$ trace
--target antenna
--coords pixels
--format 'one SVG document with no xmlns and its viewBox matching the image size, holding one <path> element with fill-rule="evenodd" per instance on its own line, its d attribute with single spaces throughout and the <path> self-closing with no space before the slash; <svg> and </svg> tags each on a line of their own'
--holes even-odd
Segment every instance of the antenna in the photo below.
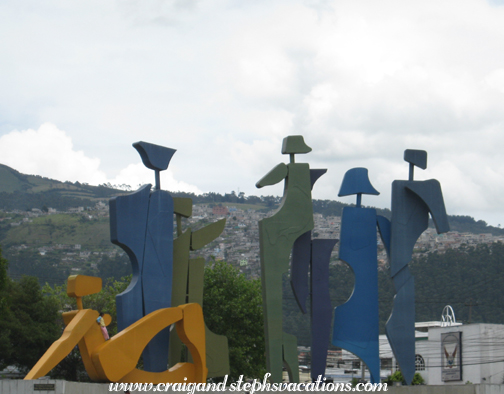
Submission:
<svg viewBox="0 0 504 394">
<path fill-rule="evenodd" d="M 455 324 L 456 322 L 455 314 L 453 310 L 453 309 L 450 305 L 446 305 L 443 310 L 442 312 L 441 323 L 441 327 L 449 327 Z"/>
</svg>

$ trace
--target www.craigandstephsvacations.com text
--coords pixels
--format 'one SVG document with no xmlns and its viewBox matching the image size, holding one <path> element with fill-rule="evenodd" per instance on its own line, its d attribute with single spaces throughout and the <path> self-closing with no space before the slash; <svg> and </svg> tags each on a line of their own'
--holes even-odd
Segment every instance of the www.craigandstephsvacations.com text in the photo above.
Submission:
<svg viewBox="0 0 504 394">
<path fill-rule="evenodd" d="M 190 394 L 195 394 L 198 392 L 221 392 L 225 391 L 234 392 L 247 392 L 251 394 L 267 391 L 276 392 L 299 392 L 304 391 L 311 392 L 315 391 L 332 392 L 372 392 L 387 391 L 387 383 L 359 383 L 353 387 L 351 383 L 341 383 L 325 382 L 325 378 L 320 375 L 314 383 L 268 383 L 267 379 L 271 376 L 268 372 L 264 377 L 262 381 L 255 380 L 246 382 L 243 381 L 243 375 L 240 376 L 237 382 L 231 383 L 227 387 L 227 374 L 222 383 L 162 383 L 155 385 L 148 383 L 141 384 L 137 383 L 109 383 L 109 391 L 122 392 L 134 391 L 143 392 L 151 391 L 156 392 L 180 392 Z"/>
</svg>

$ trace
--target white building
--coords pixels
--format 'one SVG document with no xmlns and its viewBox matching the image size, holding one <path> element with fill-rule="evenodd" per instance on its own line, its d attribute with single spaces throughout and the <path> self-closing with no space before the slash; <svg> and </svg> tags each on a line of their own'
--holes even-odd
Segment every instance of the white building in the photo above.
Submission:
<svg viewBox="0 0 504 394">
<path fill-rule="evenodd" d="M 452 322 L 450 326 L 443 326 L 444 322 L 423 322 L 415 324 L 416 332 L 415 350 L 416 356 L 416 370 L 424 379 L 427 385 L 459 385 L 468 382 L 475 384 L 504 384 L 504 325 L 481 323 L 464 325 L 460 323 Z M 389 344 L 385 335 L 380 335 L 380 345 L 381 375 L 396 371 L 398 367 L 394 358 Z"/>
<path fill-rule="evenodd" d="M 428 341 L 416 341 L 417 367 L 418 371 L 429 385 L 454 385 L 469 382 L 476 384 L 488 383 L 495 384 L 502 384 L 504 380 L 504 325 L 479 323 L 474 324 L 446 327 L 433 327 L 428 329 Z"/>
</svg>

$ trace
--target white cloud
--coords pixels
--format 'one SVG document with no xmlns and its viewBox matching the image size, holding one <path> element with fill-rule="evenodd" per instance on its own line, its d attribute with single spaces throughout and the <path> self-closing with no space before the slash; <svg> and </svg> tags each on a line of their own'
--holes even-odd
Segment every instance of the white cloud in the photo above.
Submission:
<svg viewBox="0 0 504 394">
<path fill-rule="evenodd" d="M 109 181 L 113 185 L 128 185 L 133 189 L 135 189 L 141 185 L 149 183 L 153 185 L 155 184 L 155 178 L 154 171 L 147 168 L 141 163 L 137 163 L 135 164 L 131 164 L 121 170 L 117 176 Z M 160 175 L 161 190 L 168 190 L 173 192 L 182 191 L 197 194 L 202 194 L 203 192 L 197 187 L 182 181 L 175 180 L 173 170 L 169 167 L 166 171 L 162 171 Z"/>
<path fill-rule="evenodd" d="M 368 167 L 371 181 L 382 194 L 365 203 L 390 206 L 390 182 L 407 176 L 407 164 L 401 161 L 404 148 L 426 149 L 429 153 L 429 168 L 418 172 L 418 179 L 437 178 L 442 182 L 448 213 L 504 217 L 501 152 L 504 141 L 504 50 L 504 8 L 481 0 L 404 2 L 399 0 L 365 1 L 344 0 L 259 2 L 151 0 L 92 1 L 67 5 L 53 0 L 23 3 L 7 0 L 0 14 L 1 56 L 0 135 L 11 136 L 13 130 L 26 130 L 49 121 L 67 132 L 52 145 L 68 153 L 67 161 L 77 166 L 65 168 L 45 162 L 57 159 L 31 154 L 30 164 L 55 172 L 46 176 L 64 179 L 82 173 L 82 177 L 133 185 L 151 181 L 152 176 L 143 170 L 130 143 L 143 140 L 177 149 L 162 187 L 223 192 L 240 189 L 248 194 L 281 193 L 281 188 L 255 189 L 255 182 L 280 161 L 289 160 L 279 153 L 283 136 L 301 133 L 314 151 L 298 159 L 329 170 L 315 185 L 314 197 L 335 199 L 345 170 L 357 166 Z M 64 140 L 74 146 L 62 147 Z"/>
<path fill-rule="evenodd" d="M 64 131 L 60 130 L 53 124 L 45 123 L 37 130 L 31 129 L 20 131 L 13 131 L 0 137 L 0 155 L 2 163 L 26 174 L 40 175 L 63 181 L 77 181 L 95 184 L 99 184 L 106 181 L 105 173 L 99 170 L 100 162 L 99 158 L 89 158 L 81 151 L 74 150 L 72 141 Z"/>
<path fill-rule="evenodd" d="M 146 168 L 141 162 L 129 165 L 123 169 L 113 178 L 108 178 L 104 171 L 100 170 L 100 159 L 87 157 L 84 152 L 75 150 L 71 139 L 66 132 L 49 123 L 45 123 L 37 130 L 31 129 L 20 131 L 13 131 L 0 137 L 0 155 L 2 164 L 9 166 L 25 174 L 38 175 L 62 181 L 80 182 L 95 185 L 109 182 L 113 185 L 129 185 L 135 190 L 139 185 L 149 183 L 154 184 L 154 172 Z M 166 171 L 161 172 L 161 187 L 166 190 L 192 192 L 200 195 L 202 191 L 195 186 L 175 179 L 173 170 L 170 168 Z"/>
</svg>

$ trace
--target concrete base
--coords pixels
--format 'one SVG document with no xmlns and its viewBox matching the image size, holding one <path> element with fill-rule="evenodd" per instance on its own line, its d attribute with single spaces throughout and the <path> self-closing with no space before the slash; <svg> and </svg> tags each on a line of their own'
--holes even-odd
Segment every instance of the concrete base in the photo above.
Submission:
<svg viewBox="0 0 504 394">
<path fill-rule="evenodd" d="M 103 394 L 110 393 L 108 384 L 74 382 L 70 382 L 62 380 L 0 380 L 0 393 L 3 394 Z"/>
</svg>

